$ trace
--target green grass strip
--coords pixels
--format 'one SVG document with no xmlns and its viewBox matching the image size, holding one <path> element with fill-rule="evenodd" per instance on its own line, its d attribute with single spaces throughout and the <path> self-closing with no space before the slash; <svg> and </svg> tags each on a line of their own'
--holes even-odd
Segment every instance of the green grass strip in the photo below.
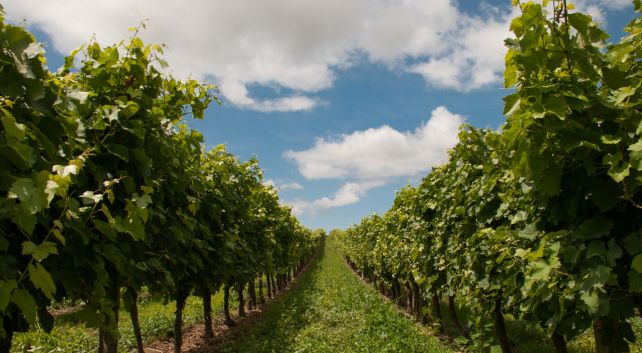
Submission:
<svg viewBox="0 0 642 353">
<path fill-rule="evenodd" d="M 320 258 L 298 280 L 294 287 L 269 306 L 262 319 L 243 336 L 223 348 L 224 352 L 403 352 L 452 352 L 452 349 L 444 345 L 434 337 L 422 333 L 421 328 L 410 319 L 398 311 L 391 303 L 386 301 L 372 288 L 363 284 L 351 271 L 340 256 L 333 241 L 328 239 Z"/>
</svg>

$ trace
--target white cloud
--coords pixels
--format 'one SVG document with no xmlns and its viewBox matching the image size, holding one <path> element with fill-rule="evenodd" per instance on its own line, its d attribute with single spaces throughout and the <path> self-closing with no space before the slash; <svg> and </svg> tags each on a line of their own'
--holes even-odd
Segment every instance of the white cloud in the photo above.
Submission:
<svg viewBox="0 0 642 353">
<path fill-rule="evenodd" d="M 366 52 L 373 61 L 380 61 L 390 63 L 405 57 L 413 57 L 438 54 L 447 48 L 448 44 L 444 39 L 452 34 L 458 27 L 457 21 L 466 16 L 459 11 L 452 0 L 421 0 L 389 1 L 370 1 L 371 6 L 367 16 L 361 17 L 362 24 L 355 36 L 358 48 Z"/>
<path fill-rule="evenodd" d="M 296 182 L 277 182 L 271 179 L 268 179 L 263 182 L 266 185 L 270 185 L 279 190 L 285 190 L 290 189 L 297 190 L 301 190 L 304 188 L 300 183 Z"/>
<path fill-rule="evenodd" d="M 486 18 L 476 17 L 463 17 L 455 34 L 447 39 L 450 41 L 448 47 L 442 52 L 432 56 L 427 60 L 409 67 L 407 71 L 419 74 L 429 83 L 436 87 L 456 90 L 464 92 L 474 90 L 490 84 L 501 82 L 504 68 L 504 58 L 506 51 L 503 40 L 511 36 L 509 29 L 511 19 L 517 14 L 516 10 L 510 11 L 497 12 L 495 8 L 485 7 L 487 14 Z"/>
<path fill-rule="evenodd" d="M 459 127 L 464 121 L 463 117 L 450 112 L 444 107 L 438 107 L 433 111 L 429 120 L 413 131 L 401 132 L 387 125 L 343 135 L 335 139 L 318 138 L 310 149 L 302 151 L 285 151 L 284 157 L 293 161 L 297 166 L 300 173 L 307 179 L 333 179 L 346 180 L 342 187 L 332 195 L 311 201 L 303 200 L 283 201 L 293 207 L 293 212 L 298 215 L 306 214 L 313 215 L 331 208 L 355 204 L 361 200 L 370 189 L 382 186 L 396 178 L 405 177 L 411 178 L 423 174 L 447 160 L 447 151 L 457 143 Z"/>
<path fill-rule="evenodd" d="M 433 112 L 428 122 L 415 129 L 415 131 L 400 132 L 387 125 L 343 135 L 336 139 L 319 138 L 311 149 L 300 151 L 287 150 L 283 156 L 295 162 L 301 174 L 308 179 L 335 179 L 380 180 L 394 177 L 411 176 L 423 173 L 447 160 L 447 150 L 456 144 L 458 128 L 464 121 L 463 117 L 450 112 L 444 107 L 438 107 Z"/>
<path fill-rule="evenodd" d="M 358 203 L 368 190 L 372 188 L 381 186 L 386 183 L 382 181 L 371 181 L 367 182 L 350 182 L 346 183 L 330 197 L 324 197 L 311 201 L 300 200 L 290 201 L 285 201 L 284 203 L 292 207 L 293 214 L 297 216 L 305 214 L 314 215 L 322 211 L 332 208 L 350 205 Z"/>
<path fill-rule="evenodd" d="M 286 112 L 295 111 L 309 110 L 318 105 L 319 101 L 308 97 L 299 95 L 293 96 L 283 97 L 271 100 L 258 101 L 250 97 L 246 85 L 238 81 L 230 79 L 225 79 L 220 85 L 221 92 L 229 101 L 237 106 L 264 112 L 282 111 Z"/>
<path fill-rule="evenodd" d="M 70 0 L 53 1 L 39 0 L 10 0 L 4 3 L 9 18 L 16 20 L 26 19 L 29 24 L 35 25 L 51 36 L 54 49 L 65 54 L 88 40 L 94 32 L 98 42 L 110 44 L 131 36 L 127 29 L 140 23 L 141 19 L 147 19 L 147 29 L 139 34 L 147 42 L 165 43 L 168 47 L 165 56 L 175 74 L 182 76 L 188 75 L 220 83 L 225 100 L 242 108 L 264 111 L 298 111 L 311 109 L 321 103 L 309 94 L 331 87 L 334 77 L 331 67 L 343 63 L 351 48 L 350 34 L 360 25 L 352 22 L 352 15 L 367 7 L 367 0 L 359 0 L 347 5 L 341 0 L 316 1 L 308 0 L 294 2 L 286 0 L 252 1 L 194 0 L 186 2 L 166 0 L 100 0 L 92 1 Z M 247 90 L 252 85 L 283 87 L 295 92 L 287 96 L 266 100 L 253 99 Z"/>
<path fill-rule="evenodd" d="M 131 35 L 125 30 L 148 18 L 148 29 L 140 34 L 147 41 L 167 44 L 166 58 L 177 75 L 192 75 L 200 79 L 210 79 L 220 83 L 225 99 L 238 107 L 262 111 L 298 111 L 314 109 L 321 102 L 313 97 L 316 92 L 332 87 L 336 68 L 350 66 L 362 53 L 372 62 L 382 63 L 420 75 L 434 87 L 466 91 L 501 82 L 504 52 L 503 41 L 508 35 L 509 20 L 517 12 L 508 5 L 497 7 L 482 2 L 476 15 L 463 12 L 455 0 L 273 0 L 251 1 L 198 0 L 184 1 L 160 0 L 4 0 L 4 5 L 10 19 L 19 20 L 24 19 L 51 35 L 56 51 L 67 53 L 89 39 L 93 32 L 101 43 L 114 43 Z M 631 5 L 629 0 L 577 0 L 578 8 L 589 11 L 600 21 L 606 9 L 622 9 Z M 294 93 L 268 100 L 254 99 L 247 88 L 255 85 L 287 89 Z"/>
<path fill-rule="evenodd" d="M 286 183 L 279 185 L 280 189 L 284 190 L 287 189 L 302 190 L 303 188 L 303 187 L 300 183 L 294 182 L 289 182 L 291 183 Z"/>
</svg>

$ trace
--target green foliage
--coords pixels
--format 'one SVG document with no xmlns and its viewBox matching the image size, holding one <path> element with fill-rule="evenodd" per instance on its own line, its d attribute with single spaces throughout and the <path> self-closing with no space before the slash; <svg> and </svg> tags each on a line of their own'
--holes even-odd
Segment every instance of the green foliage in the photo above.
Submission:
<svg viewBox="0 0 642 353">
<path fill-rule="evenodd" d="M 262 172 L 256 160 L 241 162 L 221 146 L 205 151 L 202 133 L 187 128 L 186 118 L 201 119 L 212 100 L 219 101 L 214 94 L 216 87 L 191 80 L 178 80 L 163 72 L 162 46 L 145 45 L 137 35 L 116 45 L 104 47 L 93 41 L 72 52 L 61 69 L 54 73 L 48 71 L 42 48 L 24 28 L 4 23 L 4 16 L 0 15 L 0 251 L 0 338 L 17 331 L 25 331 L 38 320 L 45 330 L 51 330 L 53 321 L 46 309 L 52 300 L 82 300 L 86 305 L 82 312 L 83 320 L 116 339 L 118 323 L 115 319 L 121 290 L 125 288 L 127 309 L 143 286 L 165 299 L 176 299 L 194 292 L 215 292 L 224 283 L 245 282 L 263 273 L 286 273 L 311 256 L 321 236 L 302 227 L 287 207 L 280 205 L 275 190 L 262 185 Z"/>
<path fill-rule="evenodd" d="M 567 14 L 563 5 L 552 14 L 553 20 L 539 5 L 528 3 L 521 5 L 522 15 L 513 21 L 514 40 L 510 42 L 507 57 L 507 71 L 516 72 L 519 103 L 508 116 L 505 128 L 505 138 L 512 157 L 507 167 L 517 175 L 525 177 L 533 183 L 534 204 L 543 211 L 530 214 L 543 239 L 538 247 L 522 253 L 527 258 L 525 289 L 528 300 L 522 304 L 522 309 L 533 313 L 543 324 L 568 337 L 573 337 L 582 332 L 590 321 L 610 321 L 605 330 L 616 330 L 608 335 L 608 346 L 627 347 L 623 340 L 634 341 L 627 317 L 634 315 L 636 296 L 630 289 L 632 260 L 638 253 L 637 249 L 627 249 L 626 244 L 639 234 L 640 171 L 637 167 L 636 145 L 640 138 L 640 95 L 635 92 L 640 84 L 640 18 L 636 19 L 625 29 L 629 34 L 618 43 L 601 50 L 607 36 L 587 15 L 575 13 Z M 536 45 L 525 45 L 523 41 L 535 36 L 539 39 Z"/>
<path fill-rule="evenodd" d="M 571 340 L 594 326 L 604 345 L 616 351 L 626 351 L 635 338 L 630 321 L 640 307 L 642 286 L 642 260 L 640 211 L 642 202 L 641 150 L 642 124 L 640 84 L 642 72 L 640 67 L 642 20 L 636 17 L 625 29 L 627 33 L 617 44 L 606 44 L 608 37 L 588 15 L 571 12 L 564 1 L 512 2 L 522 13 L 510 23 L 515 37 L 507 39 L 505 86 L 516 91 L 504 98 L 507 120 L 500 134 L 463 126 L 457 145 L 450 152 L 448 162 L 432 171 L 417 188 L 406 188 L 398 193 L 392 208 L 382 216 L 369 216 L 340 236 L 342 250 L 360 271 L 373 274 L 377 281 L 388 286 L 393 278 L 420 283 L 426 298 L 434 294 L 455 296 L 474 313 L 468 321 L 474 344 L 490 349 L 493 345 L 493 324 L 487 319 L 495 315 L 498 304 L 502 313 L 544 328 L 549 335 L 556 334 Z"/>
</svg>

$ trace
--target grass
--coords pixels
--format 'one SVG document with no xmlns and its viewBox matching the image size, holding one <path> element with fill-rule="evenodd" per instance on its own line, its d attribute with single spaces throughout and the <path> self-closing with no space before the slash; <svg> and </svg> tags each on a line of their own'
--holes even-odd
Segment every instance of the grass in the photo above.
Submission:
<svg viewBox="0 0 642 353">
<path fill-rule="evenodd" d="M 27 352 L 50 353 L 60 352 L 87 353 L 96 351 L 98 336 L 98 329 L 85 326 L 85 322 L 74 314 L 70 313 L 56 317 L 54 328 L 50 334 L 36 326 L 26 333 L 16 333 L 13 340 L 11 353 Z M 166 303 L 160 298 L 152 297 L 143 293 L 139 305 L 139 321 L 144 344 L 146 345 L 157 340 L 172 337 L 173 331 L 175 304 L 173 301 Z M 122 306 L 119 315 L 119 352 L 130 352 L 136 350 L 136 342 L 129 314 Z M 183 316 L 184 328 L 203 322 L 202 301 L 200 297 L 190 296 L 187 301 Z M 214 317 L 223 315 L 223 290 L 212 295 L 212 313 Z M 234 311 L 238 308 L 238 304 L 236 291 L 232 290 L 230 297 L 230 310 Z M 77 303 L 67 301 L 63 303 L 57 303 L 53 306 L 57 308 L 77 305 Z M 264 285 L 263 292 L 267 298 L 267 290 Z M 265 285 L 265 275 L 263 281 Z"/>
<path fill-rule="evenodd" d="M 95 352 L 97 344 L 98 334 L 96 329 L 87 327 L 82 321 L 76 318 L 74 314 L 66 314 L 57 318 L 53 331 L 48 334 L 37 327 L 27 333 L 17 333 L 14 338 L 11 352 L 41 352 L 45 353 L 64 352 L 72 352 L 76 353 Z M 174 302 L 165 303 L 159 298 L 146 298 L 139 305 L 139 319 L 144 343 L 149 343 L 159 339 L 167 338 L 172 335 L 175 306 Z M 119 315 L 119 351 L 126 352 L 136 348 L 136 343 L 128 312 L 121 308 Z M 190 297 L 187 302 L 183 318 L 185 326 L 190 326 L 202 321 L 202 302 L 200 297 Z M 213 316 L 222 313 L 223 296 L 222 292 L 212 296 L 212 302 Z"/>
<path fill-rule="evenodd" d="M 419 352 L 452 352 L 452 349 L 444 345 L 434 337 L 424 334 L 423 329 L 396 309 L 390 302 L 383 300 L 375 290 L 363 284 L 350 270 L 340 256 L 332 239 L 327 239 L 325 248 L 320 257 L 297 281 L 294 287 L 269 306 L 264 313 L 264 317 L 240 337 L 223 348 L 222 352 Z"/>
<path fill-rule="evenodd" d="M 332 239 L 328 239 L 319 259 L 299 278 L 292 289 L 284 293 L 266 308 L 262 319 L 241 333 L 239 337 L 222 348 L 223 352 L 407 352 L 453 352 L 454 350 L 430 335 L 430 329 L 414 323 L 389 301 L 382 298 L 374 288 L 363 283 L 347 266 L 340 256 Z M 11 352 L 40 352 L 44 353 L 65 352 L 83 353 L 96 351 L 97 329 L 89 328 L 72 313 L 57 317 L 54 329 L 50 335 L 37 328 L 25 333 L 16 334 Z M 175 306 L 174 302 L 165 303 L 160 299 L 144 295 L 139 305 L 139 316 L 144 343 L 148 344 L 156 340 L 171 337 L 172 333 Z M 513 319 L 507 315 L 507 329 L 510 340 L 515 343 L 515 353 L 554 353 L 554 348 L 543 329 Z M 120 335 L 119 352 L 130 352 L 135 349 L 135 341 L 128 313 L 121 309 L 119 320 Z M 186 328 L 202 321 L 202 303 L 199 297 L 189 297 L 183 318 Z M 569 342 L 569 353 L 591 353 L 595 350 L 591 330 Z M 213 315 L 222 316 L 222 291 L 212 296 Z M 642 320 L 635 318 L 632 323 L 637 337 L 642 337 Z M 442 311 L 448 331 L 454 331 L 447 309 L 444 304 Z M 631 353 L 642 353 L 642 345 L 638 342 L 631 345 Z M 233 310 L 237 307 L 236 294 L 232 293 L 230 304 Z M 459 311 L 460 319 L 464 321 L 468 312 L 463 306 Z"/>
</svg>

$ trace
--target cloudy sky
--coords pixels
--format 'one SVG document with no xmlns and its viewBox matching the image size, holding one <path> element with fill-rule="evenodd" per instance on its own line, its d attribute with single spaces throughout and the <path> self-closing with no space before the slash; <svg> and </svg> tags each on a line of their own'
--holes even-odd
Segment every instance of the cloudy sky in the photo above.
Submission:
<svg viewBox="0 0 642 353">
<path fill-rule="evenodd" d="M 191 76 L 219 86 L 223 106 L 210 106 L 203 121 L 190 124 L 204 133 L 208 147 L 223 143 L 243 159 L 256 155 L 265 171 L 266 182 L 279 187 L 282 201 L 290 205 L 306 226 L 331 228 L 348 226 L 369 213 L 386 211 L 398 190 L 407 183 L 415 184 L 435 166 L 445 161 L 447 149 L 455 144 L 458 127 L 463 121 L 480 127 L 498 128 L 503 123 L 501 98 L 508 93 L 502 87 L 504 39 L 509 36 L 508 26 L 515 13 L 510 0 L 233 0 L 4 0 L 8 20 L 26 24 L 46 47 L 50 67 L 56 70 L 67 53 L 93 37 L 108 45 L 132 36 L 127 29 L 145 21 L 147 28 L 141 35 L 145 41 L 167 44 L 166 58 L 175 77 Z M 577 0 L 575 4 L 605 26 L 615 40 L 622 35 L 621 29 L 634 16 L 630 0 Z"/>
</svg>

